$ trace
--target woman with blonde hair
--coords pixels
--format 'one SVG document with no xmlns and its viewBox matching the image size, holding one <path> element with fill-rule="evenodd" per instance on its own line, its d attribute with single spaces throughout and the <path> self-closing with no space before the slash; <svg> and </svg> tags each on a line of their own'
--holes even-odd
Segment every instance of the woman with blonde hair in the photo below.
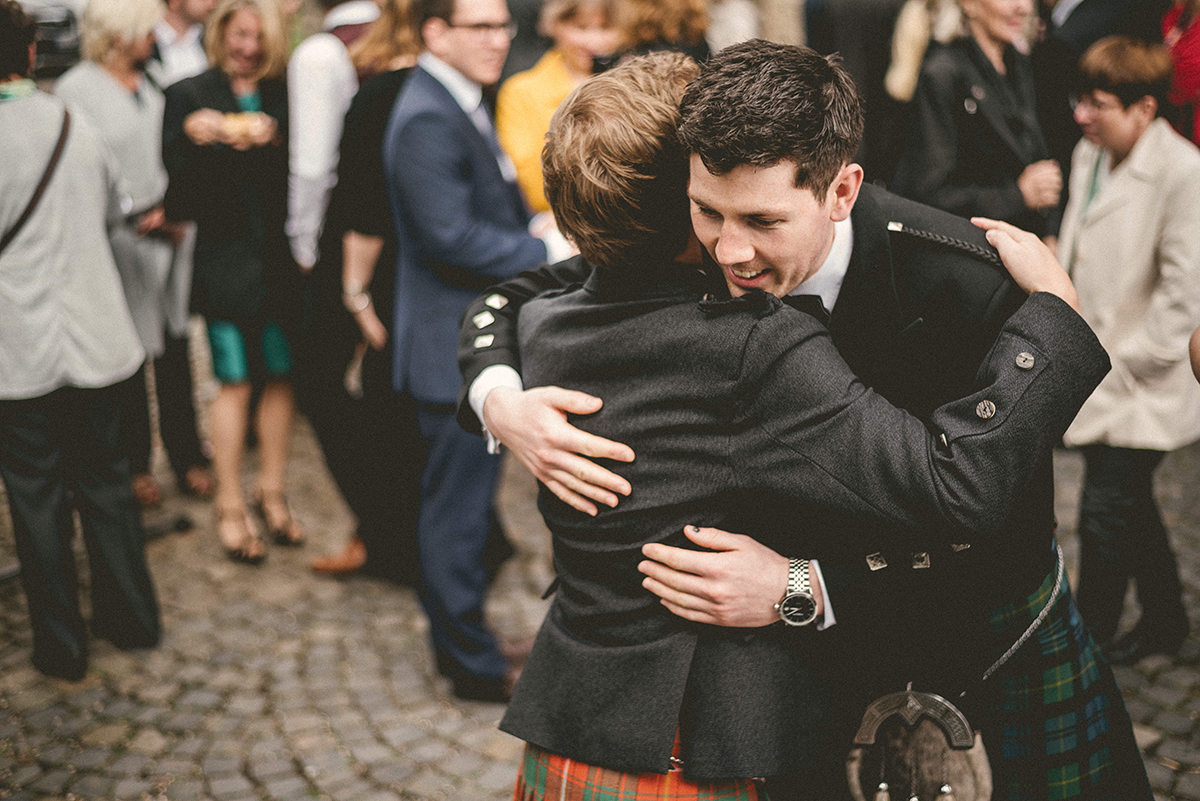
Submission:
<svg viewBox="0 0 1200 801">
<path fill-rule="evenodd" d="M 1062 171 L 1052 159 L 1037 113 L 1032 62 L 1022 51 L 1034 7 L 1033 0 L 958 0 L 966 24 L 962 34 L 948 43 L 930 42 L 913 96 L 906 146 L 889 188 L 895 193 L 962 216 L 984 216 L 1005 221 L 1044 236 L 1057 235 Z"/>
<path fill-rule="evenodd" d="M 420 49 L 413 26 L 410 0 L 386 0 L 382 4 L 379 17 L 348 50 L 361 84 L 376 75 L 412 66 Z"/>
<path fill-rule="evenodd" d="M 153 29 L 164 13 L 159 0 L 91 0 L 82 18 L 83 60 L 56 82 L 55 93 L 85 115 L 107 145 L 132 202 L 123 219 L 109 229 L 109 238 L 122 281 L 124 294 L 147 357 L 155 360 L 163 441 L 182 490 L 200 493 L 211 490 L 211 479 L 198 436 L 189 374 L 185 373 L 186 387 L 168 386 L 166 380 L 180 371 L 157 367 L 167 353 L 169 341 L 186 341 L 191 262 L 176 252 L 180 230 L 167 222 L 161 206 L 168 179 L 161 158 L 162 92 L 143 70 L 154 43 Z M 161 492 L 150 470 L 151 432 L 145 365 L 123 385 L 122 440 L 130 459 L 134 494 L 144 507 L 158 502 Z"/>
<path fill-rule="evenodd" d="M 241 473 L 253 385 L 262 386 L 255 424 L 260 445 L 260 472 L 256 497 L 258 512 L 278 545 L 300 545 L 304 534 L 292 517 L 284 496 L 284 478 L 295 401 L 288 378 L 293 362 L 286 331 L 298 306 L 298 270 L 291 258 L 284 231 L 287 197 L 287 94 L 283 76 L 287 54 L 282 16 L 274 0 L 222 0 L 215 8 L 206 31 L 206 47 L 212 67 L 205 72 L 167 89 L 162 150 L 170 181 L 165 202 L 169 219 L 196 221 L 194 307 L 207 317 L 213 368 L 221 387 L 211 406 L 211 431 L 218 488 L 215 502 L 218 536 L 231 559 L 257 565 L 265 557 L 265 546 L 247 507 L 241 484 Z"/>
<path fill-rule="evenodd" d="M 555 110 L 571 91 L 595 72 L 595 59 L 612 55 L 617 46 L 614 0 L 549 0 L 542 8 L 539 24 L 540 32 L 554 41 L 554 46 L 542 56 L 533 68 L 512 76 L 500 89 L 497 102 L 496 125 L 499 142 L 516 166 L 518 182 L 532 211 L 541 212 L 550 210 L 542 186 L 541 155 L 544 138 Z"/>
</svg>

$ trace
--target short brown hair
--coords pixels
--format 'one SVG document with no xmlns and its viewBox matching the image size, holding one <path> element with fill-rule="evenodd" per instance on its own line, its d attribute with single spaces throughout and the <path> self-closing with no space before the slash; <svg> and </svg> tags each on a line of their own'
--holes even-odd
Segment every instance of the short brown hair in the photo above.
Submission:
<svg viewBox="0 0 1200 801">
<path fill-rule="evenodd" d="M 681 105 L 680 142 L 689 152 L 697 154 L 712 174 L 724 174 L 743 164 L 766 168 L 788 160 L 796 164 L 796 185 L 820 196 L 827 190 L 843 165 L 853 160 L 862 138 L 863 122 L 862 105 L 856 87 L 837 56 L 822 56 L 810 48 L 753 40 L 726 47 L 701 66 L 700 75 L 686 91 Z"/>
<path fill-rule="evenodd" d="M 232 16 L 239 10 L 245 8 L 254 11 L 262 23 L 263 55 L 256 79 L 280 77 L 286 68 L 288 54 L 282 12 L 276 0 L 219 0 L 210 17 L 205 29 L 205 49 L 211 64 L 221 68 L 226 57 L 225 34 Z"/>
<path fill-rule="evenodd" d="M 441 19 L 449 25 L 456 9 L 456 0 L 414 0 L 412 7 L 413 25 L 418 42 L 424 47 L 423 27 L 430 19 Z"/>
<path fill-rule="evenodd" d="M 1114 94 L 1126 108 L 1146 96 L 1151 96 L 1157 101 L 1160 112 L 1165 108 L 1171 81 L 1172 63 L 1166 47 L 1123 36 L 1108 36 L 1094 43 L 1082 56 L 1079 66 L 1081 80 L 1080 91 L 1084 93 L 1099 90 Z"/>
<path fill-rule="evenodd" d="M 30 72 L 29 48 L 36 40 L 36 24 L 16 0 L 0 0 L 0 79 L 4 79 L 11 75 L 27 76 Z"/>
<path fill-rule="evenodd" d="M 704 0 L 622 0 L 618 7 L 617 26 L 620 32 L 622 47 L 632 50 L 661 43 L 696 45 L 704 38 L 708 25 L 707 5 Z"/>
<path fill-rule="evenodd" d="M 686 191 L 688 160 L 676 137 L 679 101 L 688 82 L 698 73 L 694 62 L 682 54 L 663 52 L 633 59 L 584 83 L 567 98 L 554 114 L 542 156 L 545 190 L 558 225 L 588 261 L 603 268 L 647 260 L 671 260 L 685 248 L 690 228 Z"/>
</svg>

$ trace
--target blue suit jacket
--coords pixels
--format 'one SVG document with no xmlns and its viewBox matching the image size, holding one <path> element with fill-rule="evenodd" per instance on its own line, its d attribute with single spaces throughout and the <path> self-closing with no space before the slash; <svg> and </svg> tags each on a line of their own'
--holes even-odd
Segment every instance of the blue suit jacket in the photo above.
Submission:
<svg viewBox="0 0 1200 801">
<path fill-rule="evenodd" d="M 384 165 L 399 248 L 395 294 L 393 383 L 396 391 L 407 391 L 420 403 L 453 406 L 461 380 L 455 359 L 461 314 L 484 287 L 545 261 L 545 245 L 527 232 L 529 215 L 518 188 L 502 176 L 494 147 L 479 131 L 444 86 L 425 70 L 417 67 L 396 101 L 384 142 Z"/>
</svg>

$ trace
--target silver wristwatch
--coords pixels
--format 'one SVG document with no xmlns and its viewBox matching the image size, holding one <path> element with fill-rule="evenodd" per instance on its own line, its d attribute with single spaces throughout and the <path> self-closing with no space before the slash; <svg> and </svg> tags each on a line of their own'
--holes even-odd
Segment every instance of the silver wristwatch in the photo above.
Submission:
<svg viewBox="0 0 1200 801">
<path fill-rule="evenodd" d="M 809 570 L 809 560 L 793 558 L 789 560 L 789 574 L 787 587 L 784 596 L 774 607 L 785 624 L 792 626 L 805 626 L 813 622 L 817 616 L 817 605 L 811 589 Z"/>
</svg>

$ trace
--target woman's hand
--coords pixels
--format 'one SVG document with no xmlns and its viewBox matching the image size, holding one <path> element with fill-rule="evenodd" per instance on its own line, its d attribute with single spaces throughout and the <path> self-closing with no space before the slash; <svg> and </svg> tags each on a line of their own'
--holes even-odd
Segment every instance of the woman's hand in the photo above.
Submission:
<svg viewBox="0 0 1200 801">
<path fill-rule="evenodd" d="M 1026 207 L 1035 210 L 1054 207 L 1058 205 L 1063 183 L 1060 165 L 1054 160 L 1042 160 L 1029 165 L 1023 170 L 1017 181 Z"/>
<path fill-rule="evenodd" d="M 194 144 L 201 146 L 206 146 L 223 141 L 224 114 L 213 109 L 204 108 L 191 113 L 185 119 L 183 128 L 185 133 Z"/>
<path fill-rule="evenodd" d="M 1041 291 L 1057 295 L 1078 313 L 1079 303 L 1074 285 L 1049 248 L 1035 235 L 1005 222 L 976 217 L 970 221 L 985 231 L 988 241 L 997 249 L 1006 268 L 1016 283 L 1029 294 Z"/>
<path fill-rule="evenodd" d="M 277 121 L 267 114 L 259 112 L 225 115 L 222 131 L 222 140 L 237 150 L 243 151 L 269 144 L 274 140 L 278 131 Z"/>
</svg>

